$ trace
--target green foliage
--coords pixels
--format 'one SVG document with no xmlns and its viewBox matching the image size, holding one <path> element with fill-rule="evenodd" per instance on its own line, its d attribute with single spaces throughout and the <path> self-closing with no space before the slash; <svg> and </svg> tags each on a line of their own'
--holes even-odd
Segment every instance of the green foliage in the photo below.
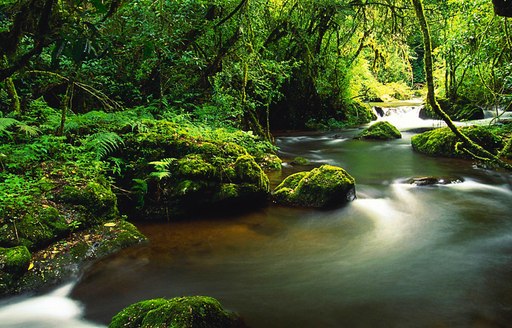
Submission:
<svg viewBox="0 0 512 328">
<path fill-rule="evenodd" d="M 22 216 L 26 210 L 40 194 L 39 188 L 37 186 L 37 182 L 29 178 L 13 174 L 1 174 L 2 181 L 0 183 L 0 224 L 13 220 Z"/>
<path fill-rule="evenodd" d="M 124 141 L 117 133 L 113 132 L 98 132 L 88 136 L 83 142 L 83 146 L 87 149 L 95 153 L 98 160 L 113 152 L 121 146 L 124 145 Z"/>
<path fill-rule="evenodd" d="M 150 176 L 156 178 L 157 180 L 161 180 L 165 178 L 168 178 L 172 175 L 169 171 L 170 166 L 174 163 L 176 163 L 177 159 L 173 158 L 166 158 L 159 161 L 155 161 L 148 163 L 155 166 L 155 171 L 151 172 Z"/>
</svg>

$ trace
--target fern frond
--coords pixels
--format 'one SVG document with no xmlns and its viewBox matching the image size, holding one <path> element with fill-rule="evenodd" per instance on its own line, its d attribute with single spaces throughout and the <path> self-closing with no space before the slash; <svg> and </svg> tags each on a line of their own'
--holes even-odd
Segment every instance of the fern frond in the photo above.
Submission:
<svg viewBox="0 0 512 328">
<path fill-rule="evenodd" d="M 150 173 L 150 177 L 153 177 L 159 180 L 161 180 L 165 178 L 169 178 L 171 175 L 172 174 L 168 171 L 155 171 L 157 172 L 152 172 Z"/>
<path fill-rule="evenodd" d="M 113 132 L 97 132 L 87 137 L 83 142 L 85 148 L 92 151 L 96 153 L 97 158 L 100 159 L 119 148 L 121 144 L 124 145 L 124 141 L 117 133 Z"/>
<path fill-rule="evenodd" d="M 40 129 L 36 127 L 31 126 L 21 123 L 19 124 L 18 125 L 18 129 L 22 132 L 24 132 L 27 136 L 31 136 L 34 137 L 39 135 L 40 133 Z"/>
<path fill-rule="evenodd" d="M 8 128 L 15 125 L 19 125 L 21 123 L 17 120 L 12 118 L 6 118 L 0 117 L 0 133 L 5 133 Z"/>
</svg>

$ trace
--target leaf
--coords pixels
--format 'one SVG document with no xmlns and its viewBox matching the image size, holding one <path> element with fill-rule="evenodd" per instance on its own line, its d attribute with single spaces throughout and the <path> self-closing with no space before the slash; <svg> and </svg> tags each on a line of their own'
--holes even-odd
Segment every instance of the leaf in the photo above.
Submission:
<svg viewBox="0 0 512 328">
<path fill-rule="evenodd" d="M 28 270 L 29 271 L 33 269 L 34 268 L 34 264 L 32 261 L 29 265 Z"/>
<path fill-rule="evenodd" d="M 98 159 L 100 159 L 119 148 L 120 145 L 124 145 L 124 141 L 117 133 L 113 132 L 98 132 L 87 137 L 83 143 L 84 143 L 85 148 L 95 152 Z"/>
<path fill-rule="evenodd" d="M 107 8 L 102 2 L 101 0 L 90 0 L 90 1 L 95 8 L 99 13 L 107 13 L 108 9 Z"/>
<path fill-rule="evenodd" d="M 107 222 L 109 223 L 105 223 L 104 226 L 107 227 L 113 227 L 117 225 L 115 222 Z"/>
</svg>

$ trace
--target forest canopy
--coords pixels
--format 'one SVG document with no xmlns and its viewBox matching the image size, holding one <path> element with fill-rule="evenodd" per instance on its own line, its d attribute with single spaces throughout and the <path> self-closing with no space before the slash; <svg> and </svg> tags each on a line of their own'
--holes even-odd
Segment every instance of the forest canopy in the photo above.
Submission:
<svg viewBox="0 0 512 328">
<path fill-rule="evenodd" d="M 324 120 L 355 123 L 368 121 L 371 116 L 361 103 L 365 101 L 404 99 L 420 95 L 425 82 L 423 58 L 424 51 L 420 32 L 411 3 L 407 1 L 327 0 L 314 1 L 248 0 L 177 0 L 89 0 L 24 0 L 20 1 L 2 0 L 0 7 L 0 105 L 2 117 L 26 115 L 34 101 L 43 101 L 50 107 L 63 112 L 63 116 L 95 110 L 118 111 L 143 105 L 158 115 L 186 115 L 195 120 L 246 129 L 270 139 L 270 129 L 298 128 Z M 510 107 L 512 78 L 510 21 L 504 17 L 510 14 L 510 3 L 502 0 L 446 1 L 429 0 L 424 2 L 426 15 L 431 26 L 436 86 L 438 95 L 455 101 L 461 99 L 486 107 Z"/>
</svg>

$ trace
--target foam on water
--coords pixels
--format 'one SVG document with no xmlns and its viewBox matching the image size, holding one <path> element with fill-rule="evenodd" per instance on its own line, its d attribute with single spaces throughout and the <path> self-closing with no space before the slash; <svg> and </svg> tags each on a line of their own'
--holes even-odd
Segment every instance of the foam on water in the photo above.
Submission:
<svg viewBox="0 0 512 328">
<path fill-rule="evenodd" d="M 82 305 L 78 302 L 73 300 L 68 297 L 75 284 L 74 282 L 65 285 L 47 294 L 33 297 L 18 297 L 0 304 L 0 327 L 11 328 L 17 327 L 30 328 L 67 328 L 71 327 L 76 328 L 81 328 L 104 327 L 99 325 L 88 322 L 82 319 L 83 311 Z"/>
</svg>

